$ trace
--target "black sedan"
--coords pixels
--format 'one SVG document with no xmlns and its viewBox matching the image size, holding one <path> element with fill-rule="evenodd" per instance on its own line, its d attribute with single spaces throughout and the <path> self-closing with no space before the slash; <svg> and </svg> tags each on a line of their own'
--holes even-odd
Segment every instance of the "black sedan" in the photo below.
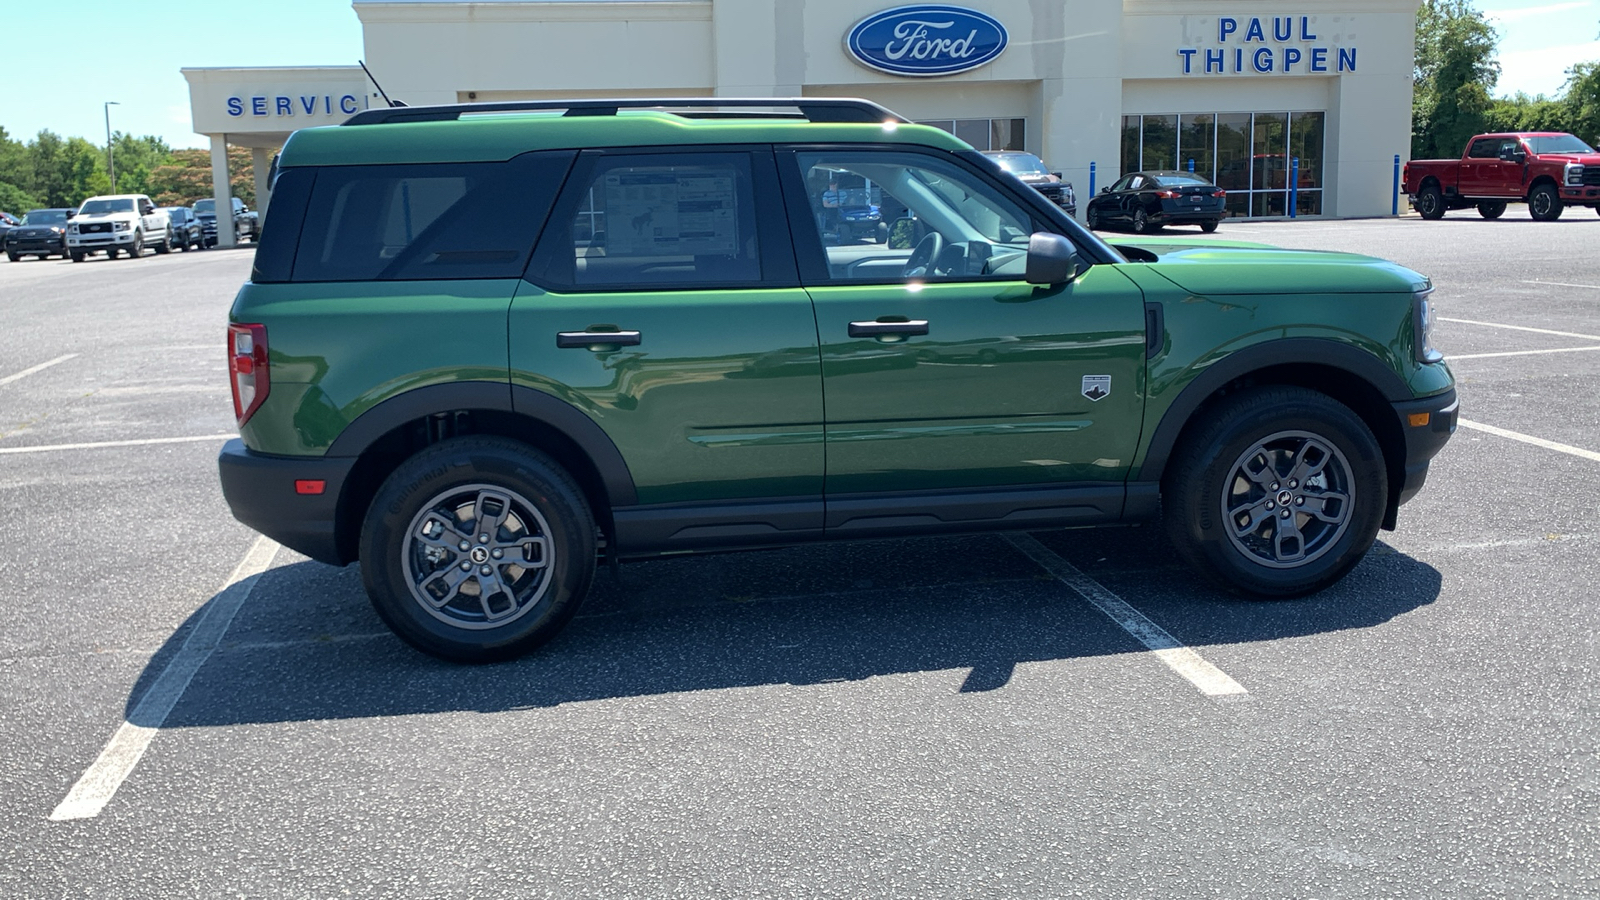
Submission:
<svg viewBox="0 0 1600 900">
<path fill-rule="evenodd" d="M 1204 233 L 1214 232 L 1225 214 L 1225 191 L 1201 176 L 1178 170 L 1128 173 L 1090 200 L 1087 210 L 1087 227 L 1094 229 L 1115 225 L 1124 225 L 1136 233 L 1146 233 L 1168 225 L 1198 225 Z"/>
<path fill-rule="evenodd" d="M 33 255 L 42 260 L 58 253 L 63 259 L 68 256 L 65 233 L 68 219 L 75 215 L 76 209 L 54 208 L 30 210 L 23 218 L 21 223 L 11 228 L 2 241 L 8 259 L 15 263 L 24 256 Z"/>
</svg>

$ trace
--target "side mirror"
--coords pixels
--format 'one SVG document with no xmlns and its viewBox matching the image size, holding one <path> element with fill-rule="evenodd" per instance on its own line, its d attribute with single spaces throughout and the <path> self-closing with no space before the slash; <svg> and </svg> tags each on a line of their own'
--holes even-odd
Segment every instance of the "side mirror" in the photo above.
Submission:
<svg viewBox="0 0 1600 900">
<path fill-rule="evenodd" d="M 1112 187 L 1108 185 L 1101 188 L 1100 193 L 1105 194 L 1110 193 Z"/>
<path fill-rule="evenodd" d="M 1045 232 L 1036 232 L 1030 238 L 1025 270 L 1025 279 L 1028 283 L 1038 285 L 1059 285 L 1073 280 L 1077 274 L 1079 259 L 1071 242 L 1061 235 Z"/>
</svg>

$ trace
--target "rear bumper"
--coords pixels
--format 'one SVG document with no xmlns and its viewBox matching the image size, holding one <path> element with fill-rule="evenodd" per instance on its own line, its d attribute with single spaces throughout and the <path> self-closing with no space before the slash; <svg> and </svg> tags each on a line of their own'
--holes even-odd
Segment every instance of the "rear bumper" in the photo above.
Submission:
<svg viewBox="0 0 1600 900">
<path fill-rule="evenodd" d="M 219 474 L 224 497 L 236 519 L 285 546 L 321 562 L 340 566 L 352 561 L 340 551 L 339 499 L 356 459 L 319 457 L 283 457 L 257 453 L 246 448 L 240 439 L 232 439 L 223 446 L 218 459 Z M 325 486 L 321 494 L 299 494 L 296 489 L 296 481 L 323 481 Z"/>
<path fill-rule="evenodd" d="M 1397 492 L 1392 485 L 1393 508 L 1405 503 L 1417 494 L 1425 483 L 1430 461 L 1444 446 L 1457 428 L 1459 403 L 1455 389 L 1419 400 L 1395 403 L 1394 408 L 1399 419 L 1405 442 L 1405 455 L 1402 477 Z"/>
</svg>

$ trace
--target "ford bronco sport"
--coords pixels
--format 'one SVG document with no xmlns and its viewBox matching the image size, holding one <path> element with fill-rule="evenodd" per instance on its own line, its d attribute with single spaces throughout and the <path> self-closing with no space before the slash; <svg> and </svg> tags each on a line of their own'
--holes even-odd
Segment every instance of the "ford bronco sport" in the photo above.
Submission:
<svg viewBox="0 0 1600 900">
<path fill-rule="evenodd" d="M 252 274 L 233 302 L 227 339 L 240 437 L 220 452 L 221 483 L 235 517 L 297 551 L 337 566 L 357 560 L 376 611 L 408 643 L 440 657 L 478 662 L 521 654 L 547 640 L 572 618 L 599 562 L 829 540 L 1163 521 L 1179 553 L 1216 583 L 1253 597 L 1289 597 L 1317 591 L 1348 573 L 1423 483 L 1429 462 L 1456 427 L 1452 374 L 1429 342 L 1429 280 L 1390 262 L 1358 256 L 1166 237 L 1116 250 L 956 138 L 861 100 L 719 98 L 511 103 L 366 110 L 340 126 L 297 131 L 285 145 Z M 912 244 L 825 242 L 818 185 L 843 172 L 867 180 L 907 210 Z"/>
</svg>

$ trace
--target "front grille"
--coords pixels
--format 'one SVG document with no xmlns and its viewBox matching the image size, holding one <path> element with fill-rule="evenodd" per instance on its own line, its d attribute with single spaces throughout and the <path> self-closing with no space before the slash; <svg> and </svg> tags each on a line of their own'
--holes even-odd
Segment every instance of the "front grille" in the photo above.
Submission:
<svg viewBox="0 0 1600 900">
<path fill-rule="evenodd" d="M 1043 184 L 1035 186 L 1040 193 L 1054 202 L 1059 202 L 1062 196 L 1062 187 L 1058 184 Z"/>
<path fill-rule="evenodd" d="M 1600 186 L 1600 165 L 1595 166 L 1585 166 L 1583 170 L 1582 184 L 1586 186 Z"/>
<path fill-rule="evenodd" d="M 107 233 L 111 231 L 112 227 L 110 223 L 90 223 L 79 226 L 80 233 Z"/>
</svg>

